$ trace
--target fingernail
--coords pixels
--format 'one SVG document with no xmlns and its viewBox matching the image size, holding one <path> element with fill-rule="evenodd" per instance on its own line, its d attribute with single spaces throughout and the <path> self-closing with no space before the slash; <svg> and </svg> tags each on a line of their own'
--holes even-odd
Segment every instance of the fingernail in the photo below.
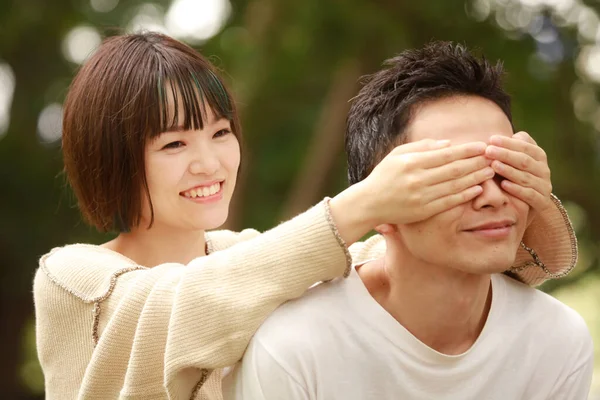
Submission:
<svg viewBox="0 0 600 400">
<path fill-rule="evenodd" d="M 495 135 L 490 137 L 490 143 L 494 144 L 494 143 L 498 144 L 501 143 L 501 136 L 497 135 Z"/>
<path fill-rule="evenodd" d="M 498 150 L 498 148 L 492 145 L 491 145 L 486 148 L 486 154 L 490 154 L 491 155 L 495 154 Z"/>
</svg>

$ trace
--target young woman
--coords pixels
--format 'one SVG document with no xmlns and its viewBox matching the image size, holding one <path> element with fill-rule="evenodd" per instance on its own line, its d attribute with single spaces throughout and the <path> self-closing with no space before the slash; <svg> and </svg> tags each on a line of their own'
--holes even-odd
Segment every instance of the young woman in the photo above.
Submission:
<svg viewBox="0 0 600 400">
<path fill-rule="evenodd" d="M 102 245 L 76 244 L 54 249 L 42 257 L 34 284 L 38 354 L 44 372 L 47 399 L 161 399 L 220 399 L 221 368 L 237 363 L 258 325 L 280 304 L 303 293 L 313 283 L 347 275 L 352 258 L 346 246 L 382 223 L 413 223 L 473 198 L 482 191 L 478 184 L 492 175 L 482 142 L 450 147 L 446 142 L 423 141 L 394 149 L 365 180 L 262 235 L 253 230 L 205 232 L 225 222 L 240 163 L 241 132 L 233 99 L 209 63 L 191 48 L 162 35 L 149 33 L 114 37 L 106 40 L 76 75 L 64 104 L 63 149 L 65 169 L 85 220 L 101 231 L 119 230 L 117 238 Z M 364 249 L 360 243 L 351 249 L 369 258 L 383 249 Z"/>
</svg>

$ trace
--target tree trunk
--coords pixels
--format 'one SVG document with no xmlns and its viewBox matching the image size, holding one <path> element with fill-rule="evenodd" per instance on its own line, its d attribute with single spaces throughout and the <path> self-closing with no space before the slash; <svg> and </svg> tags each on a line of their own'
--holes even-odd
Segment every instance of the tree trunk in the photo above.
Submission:
<svg viewBox="0 0 600 400">
<path fill-rule="evenodd" d="M 340 64 L 334 74 L 330 88 L 325 101 L 310 144 L 304 164 L 291 190 L 287 201 L 283 209 L 283 217 L 288 218 L 298 214 L 317 202 L 339 153 L 343 148 L 346 117 L 349 109 L 349 101 L 356 92 L 358 78 L 361 74 L 359 64 L 353 59 L 348 59 Z"/>
<path fill-rule="evenodd" d="M 257 0 L 249 4 L 243 19 L 252 46 L 256 47 L 257 52 L 265 48 L 265 38 L 272 26 L 276 11 L 273 0 Z M 260 57 L 256 57 L 255 63 L 242 62 L 230 70 L 231 75 L 237 77 L 237 80 L 243 84 L 244 90 L 238 90 L 235 96 L 238 104 L 248 104 L 252 101 L 254 92 L 262 86 L 262 80 L 256 79 L 256 76 L 262 76 L 255 72 L 264 67 L 265 59 L 268 58 L 264 54 Z M 247 184 L 247 177 L 249 174 L 250 163 L 245 162 L 236 182 L 235 192 L 230 207 L 230 211 L 226 222 L 223 226 L 222 229 L 240 230 L 242 226 L 242 222 L 244 207 L 244 200 Z M 240 109 L 240 117 L 243 126 L 244 109 Z"/>
</svg>

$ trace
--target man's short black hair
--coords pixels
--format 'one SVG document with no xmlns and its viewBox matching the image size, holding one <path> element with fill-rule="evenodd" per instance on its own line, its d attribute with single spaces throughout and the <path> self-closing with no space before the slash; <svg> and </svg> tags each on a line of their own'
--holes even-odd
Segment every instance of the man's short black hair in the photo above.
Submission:
<svg viewBox="0 0 600 400">
<path fill-rule="evenodd" d="M 430 101 L 452 96 L 473 95 L 491 100 L 500 107 L 512 123 L 510 96 L 502 89 L 503 66 L 501 62 L 492 65 L 483 57 L 476 57 L 464 45 L 435 41 L 418 50 L 407 50 L 384 63 L 385 68 L 366 78 L 366 83 L 354 99 L 348 115 L 345 143 L 348 160 L 348 176 L 351 184 L 363 180 L 392 148 L 407 141 L 405 133 L 416 107 Z"/>
</svg>

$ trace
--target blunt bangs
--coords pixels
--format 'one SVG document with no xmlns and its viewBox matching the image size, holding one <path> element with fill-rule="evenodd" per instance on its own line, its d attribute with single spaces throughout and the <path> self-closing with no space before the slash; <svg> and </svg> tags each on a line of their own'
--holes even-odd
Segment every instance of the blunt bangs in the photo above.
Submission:
<svg viewBox="0 0 600 400">
<path fill-rule="evenodd" d="M 234 130 L 235 112 L 232 101 L 227 91 L 215 73 L 208 69 L 181 68 L 181 66 L 167 65 L 159 70 L 157 80 L 157 87 L 158 99 L 155 103 L 159 109 L 149 111 L 152 114 L 161 116 L 156 127 L 149 127 L 149 140 L 162 133 L 178 126 L 186 130 L 202 130 L 207 122 L 207 106 L 217 119 L 226 119 L 230 121 Z M 173 100 L 173 104 L 169 104 L 169 98 Z"/>
</svg>

